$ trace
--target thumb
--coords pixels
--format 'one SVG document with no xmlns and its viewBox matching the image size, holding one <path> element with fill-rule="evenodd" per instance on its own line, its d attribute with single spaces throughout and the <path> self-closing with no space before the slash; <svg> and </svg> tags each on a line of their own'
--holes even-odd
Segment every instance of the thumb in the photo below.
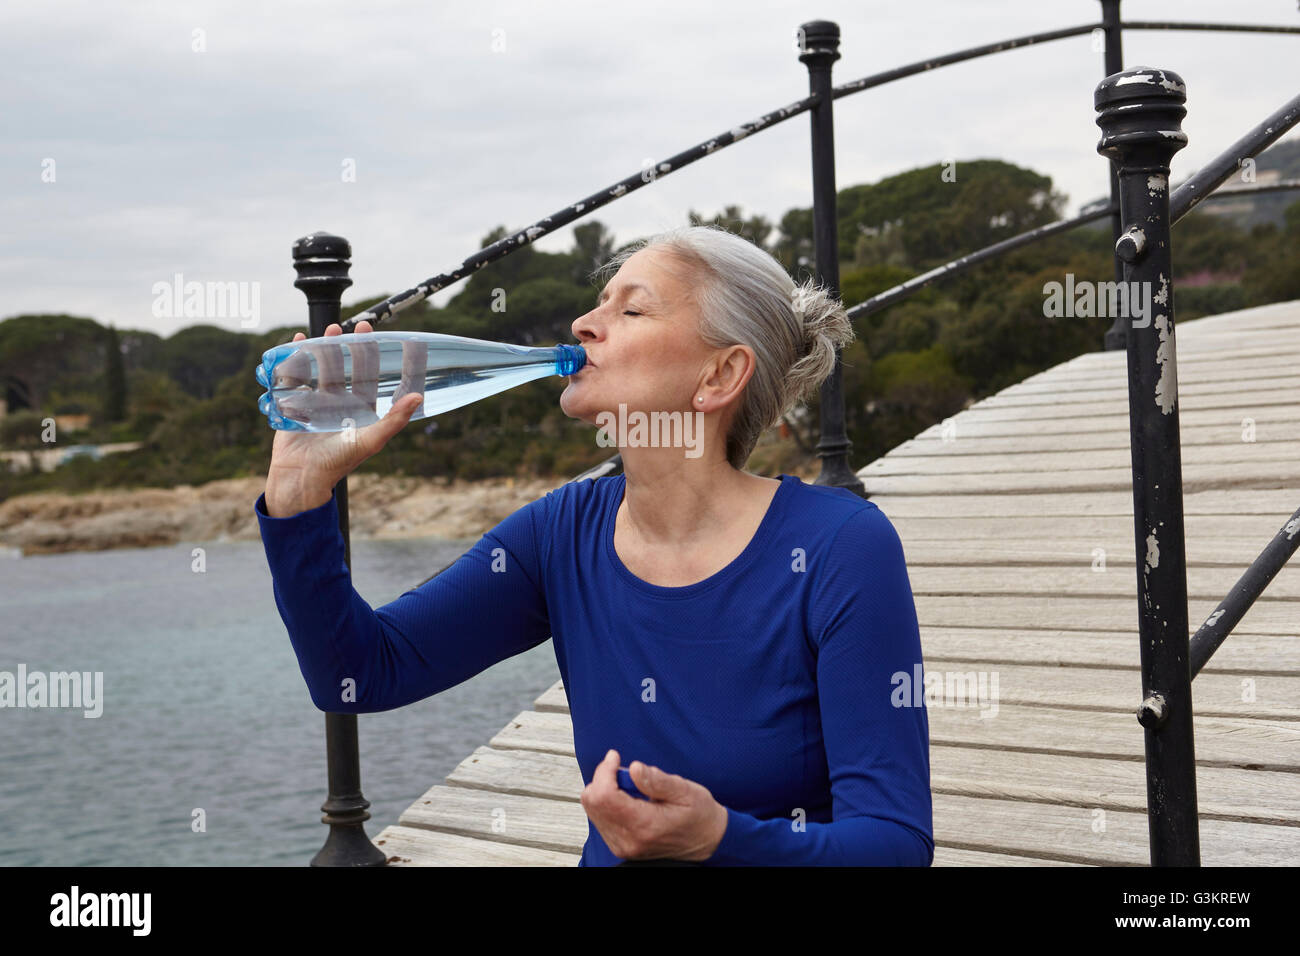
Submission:
<svg viewBox="0 0 1300 956">
<path fill-rule="evenodd" d="M 635 761 L 629 767 L 629 771 L 633 776 L 638 788 L 649 797 L 662 798 L 670 796 L 675 789 L 675 779 L 656 767 L 649 766 L 639 761 Z"/>
<path fill-rule="evenodd" d="M 409 422 L 410 417 L 423 401 L 423 396 L 418 393 L 411 393 L 394 403 L 383 417 L 371 425 L 359 430 L 356 434 L 363 451 L 369 456 L 377 452 L 399 431 Z"/>
</svg>

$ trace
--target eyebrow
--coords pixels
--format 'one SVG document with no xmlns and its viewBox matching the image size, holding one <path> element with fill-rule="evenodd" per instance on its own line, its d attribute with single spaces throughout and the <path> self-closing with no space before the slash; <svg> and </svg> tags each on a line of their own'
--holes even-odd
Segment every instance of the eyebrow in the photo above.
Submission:
<svg viewBox="0 0 1300 956">
<path fill-rule="evenodd" d="M 652 294 L 648 286 L 637 282 L 628 282 L 621 287 L 624 292 L 634 289 L 641 289 L 648 293 Z M 607 285 L 601 292 L 598 298 L 598 305 L 604 303 L 609 296 L 609 288 Z"/>
</svg>

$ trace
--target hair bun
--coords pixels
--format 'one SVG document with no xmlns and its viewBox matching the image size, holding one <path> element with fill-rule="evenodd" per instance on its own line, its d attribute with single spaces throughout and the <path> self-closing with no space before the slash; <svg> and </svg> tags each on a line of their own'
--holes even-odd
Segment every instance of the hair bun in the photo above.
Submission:
<svg viewBox="0 0 1300 956">
<path fill-rule="evenodd" d="M 852 325 L 841 302 L 812 277 L 793 286 L 790 294 L 793 312 L 803 331 L 803 347 L 805 354 L 815 351 L 819 345 L 827 345 L 833 350 L 849 344 L 855 337 Z"/>
<path fill-rule="evenodd" d="M 855 334 L 845 309 L 839 299 L 810 277 L 802 283 L 794 284 L 789 292 L 794 320 L 801 335 L 798 360 L 789 368 L 784 379 L 785 393 L 782 403 L 783 411 L 810 397 L 834 370 L 838 350 L 855 339 Z"/>
</svg>

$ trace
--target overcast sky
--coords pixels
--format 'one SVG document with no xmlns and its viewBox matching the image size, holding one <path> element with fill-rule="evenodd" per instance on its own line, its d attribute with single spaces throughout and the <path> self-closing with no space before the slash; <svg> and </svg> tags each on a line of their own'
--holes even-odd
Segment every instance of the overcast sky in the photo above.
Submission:
<svg viewBox="0 0 1300 956">
<path fill-rule="evenodd" d="M 793 49 L 795 27 L 811 19 L 833 19 L 843 34 L 835 84 L 920 59 L 1013 36 L 1099 20 L 1098 0 L 819 0 L 813 3 L 766 0 L 459 2 L 226 0 L 211 2 L 46 2 L 0 6 L 0 289 L 0 317 L 33 312 L 66 312 L 165 335 L 201 320 L 240 330 L 240 316 L 198 319 L 153 314 L 158 282 L 240 282 L 258 290 L 261 328 L 305 321 L 304 298 L 292 285 L 291 243 L 320 228 L 352 241 L 354 285 L 344 301 L 399 291 L 460 264 L 498 224 L 516 230 L 657 160 L 807 95 L 807 72 Z M 1102 74 L 1101 55 L 1086 35 L 951 66 L 836 101 L 837 183 L 842 188 L 942 160 L 1004 159 L 1048 175 L 1069 197 L 1068 214 L 1107 191 L 1091 95 Z M 1125 35 L 1125 64 L 1172 68 L 1188 82 L 1188 146 L 1174 158 L 1173 179 L 1180 181 L 1293 95 L 1300 86 L 1300 36 L 1134 32 Z M 810 205 L 809 119 L 805 114 L 727 148 L 593 213 L 623 242 L 684 221 L 688 208 L 710 216 L 729 203 L 776 220 L 790 207 Z M 1125 18 L 1300 24 L 1296 0 L 1124 0 Z M 557 252 L 571 246 L 572 225 L 538 241 L 538 249 Z M 460 284 L 433 297 L 442 305 Z"/>
</svg>

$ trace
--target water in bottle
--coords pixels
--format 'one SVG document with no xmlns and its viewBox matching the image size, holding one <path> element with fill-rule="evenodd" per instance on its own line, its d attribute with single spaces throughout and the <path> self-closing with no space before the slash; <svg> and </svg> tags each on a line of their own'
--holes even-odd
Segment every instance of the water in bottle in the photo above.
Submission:
<svg viewBox="0 0 1300 956">
<path fill-rule="evenodd" d="M 425 396 L 409 420 L 429 417 L 549 375 L 574 375 L 587 361 L 583 346 L 525 347 L 438 333 L 410 331 L 378 331 L 317 337 L 280 345 L 266 351 L 256 371 L 257 381 L 268 390 L 259 398 L 258 409 L 267 416 L 272 429 L 325 432 L 364 427 L 382 418 L 397 400 L 414 391 Z"/>
</svg>

